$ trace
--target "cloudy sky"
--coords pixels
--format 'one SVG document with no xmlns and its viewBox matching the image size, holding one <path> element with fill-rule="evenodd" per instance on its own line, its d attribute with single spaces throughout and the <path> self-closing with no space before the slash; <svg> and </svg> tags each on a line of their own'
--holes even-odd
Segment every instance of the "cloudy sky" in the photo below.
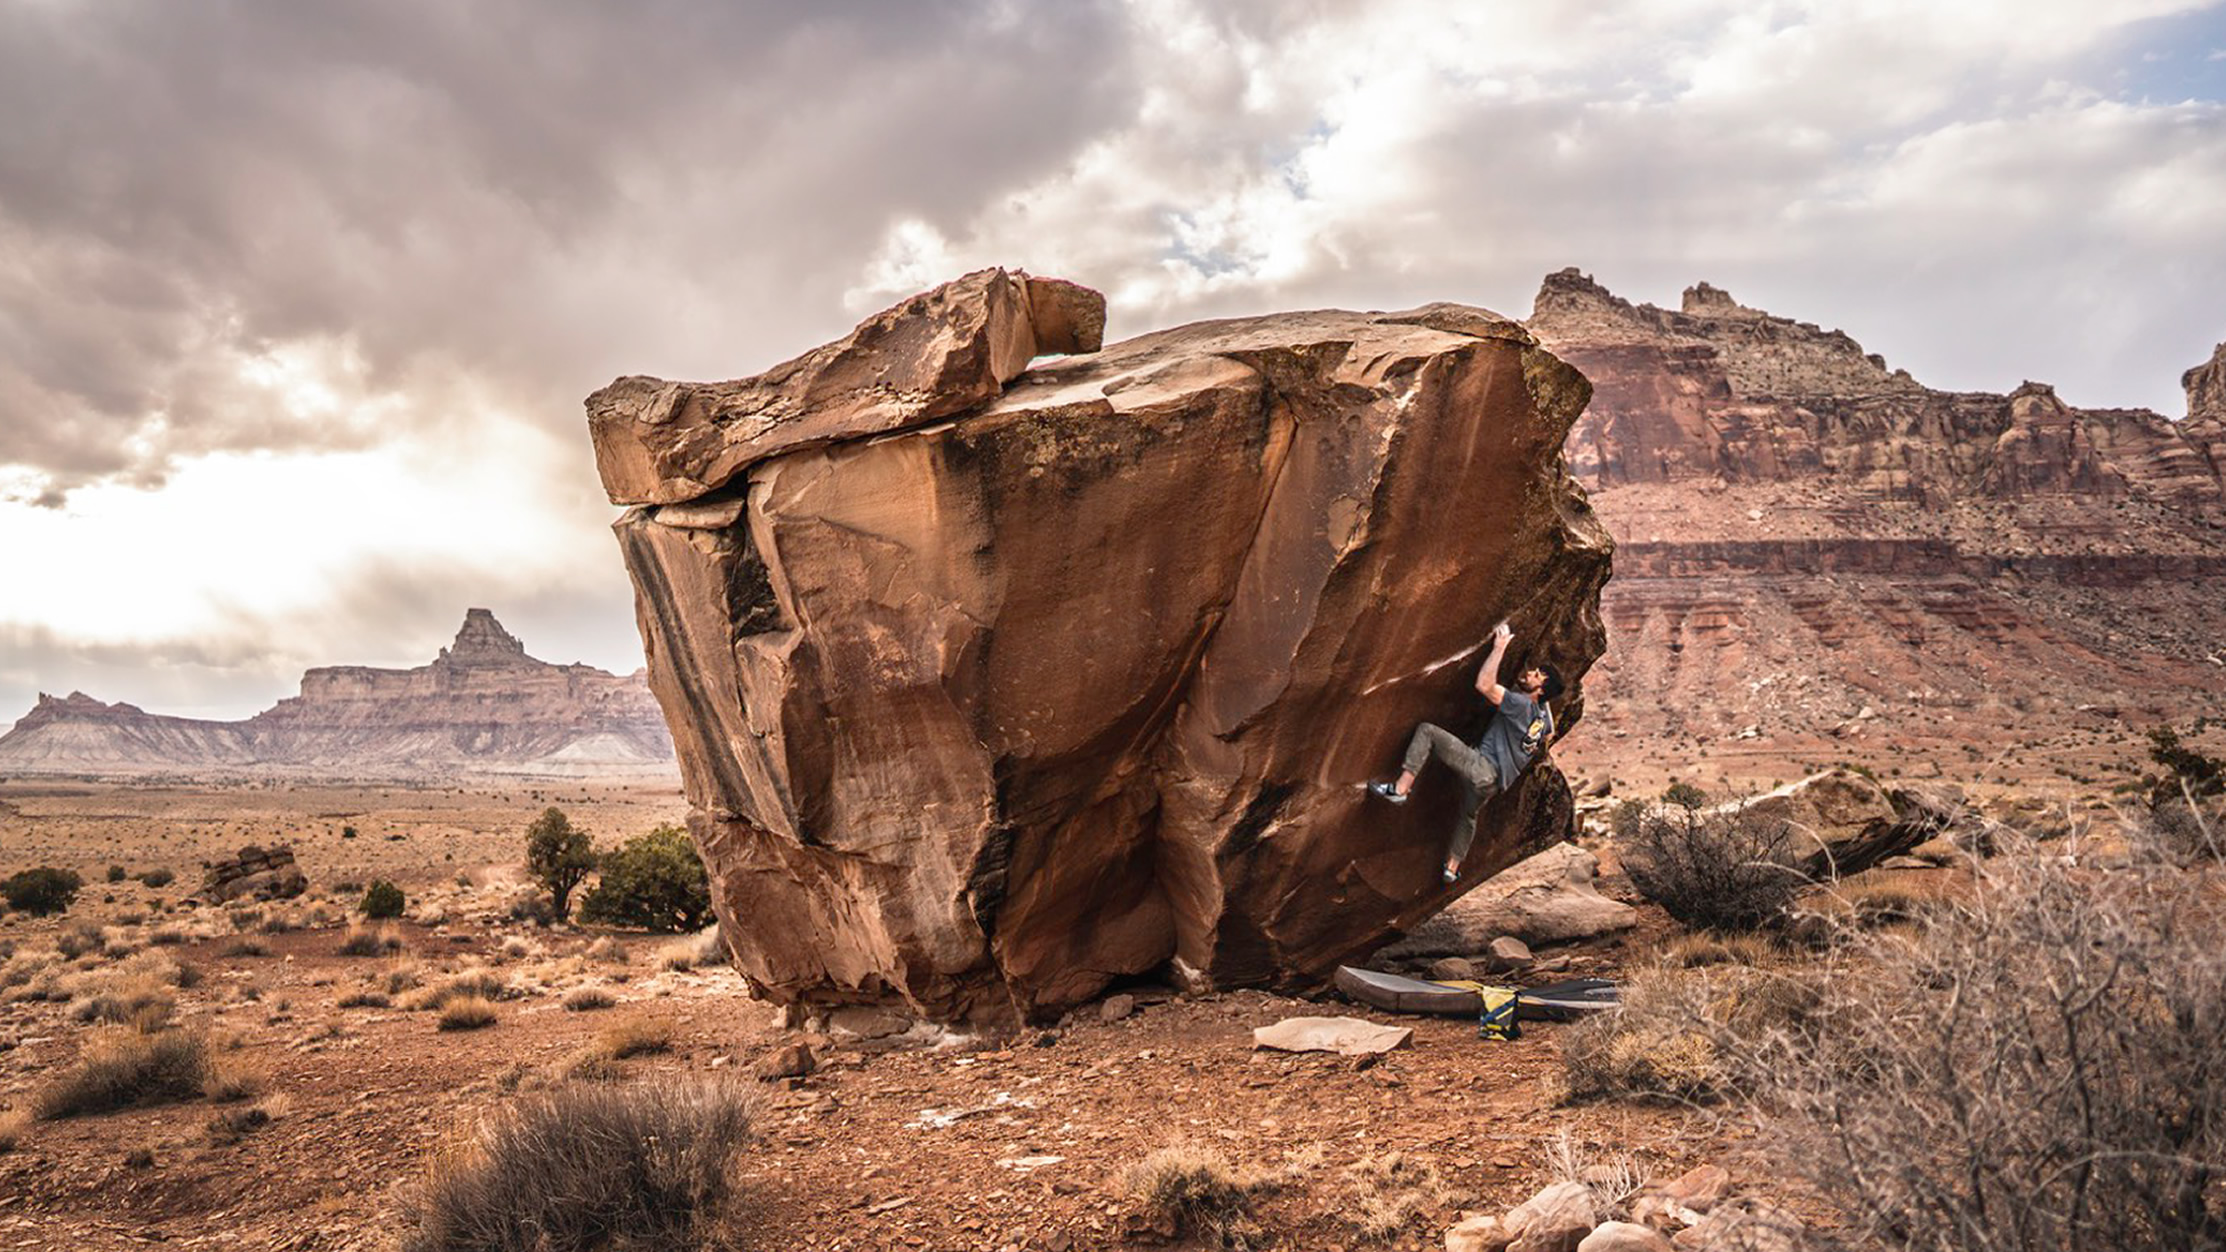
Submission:
<svg viewBox="0 0 2226 1252">
<path fill-rule="evenodd" d="M 2226 334 L 2226 0 L 1573 0 L 750 3 L 389 0 L 0 0 L 0 728 L 42 691 L 82 690 L 166 712 L 236 718 L 287 694 L 309 664 L 422 664 L 473 605 L 490 607 L 541 657 L 630 671 L 641 663 L 628 594 L 586 442 L 579 399 L 618 374 L 738 377 L 828 339 L 895 298 L 987 263 L 1068 277 L 1108 293 L 1116 337 L 1210 315 L 1327 305 L 1384 309 L 1449 298 L 1526 316 L 1541 275 L 1573 263 L 1624 296 L 1666 304 L 1699 278 L 1769 310 L 1841 328 L 1934 386 L 1999 390 L 2042 378 L 2075 403 L 2185 410 L 2177 379 Z"/>
</svg>

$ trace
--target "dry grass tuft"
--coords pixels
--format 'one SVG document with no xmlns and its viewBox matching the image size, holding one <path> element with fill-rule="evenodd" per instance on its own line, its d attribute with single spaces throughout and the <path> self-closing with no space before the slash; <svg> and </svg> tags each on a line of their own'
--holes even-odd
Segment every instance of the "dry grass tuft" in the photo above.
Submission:
<svg viewBox="0 0 2226 1252">
<path fill-rule="evenodd" d="M 469 995 L 445 1001 L 440 1008 L 436 1027 L 442 1031 L 459 1031 L 474 1030 L 494 1025 L 499 1017 L 493 1002 L 476 995 Z"/>
<path fill-rule="evenodd" d="M 405 1201 L 401 1252 L 533 1252 L 617 1246 L 642 1250 L 695 1248 L 716 1242 L 719 1228 L 733 1219 L 732 1171 L 749 1139 L 755 1093 L 734 1082 L 661 1081 L 621 1086 L 573 1086 L 523 1098 L 485 1123 L 474 1137 L 438 1153 L 418 1190 Z"/>
<path fill-rule="evenodd" d="M 373 990 L 367 990 L 349 993 L 339 998 L 336 1003 L 336 1007 L 344 1009 L 355 1008 L 376 1008 L 383 1009 L 392 1007 L 392 998 L 385 993 Z"/>
<path fill-rule="evenodd" d="M 588 945 L 585 954 L 590 960 L 621 965 L 628 964 L 629 958 L 626 947 L 616 939 L 607 936 L 598 939 Z"/>
<path fill-rule="evenodd" d="M 573 990 L 564 997 L 562 1003 L 565 1010 L 577 1012 L 593 1011 L 611 1008 L 616 1002 L 615 997 L 602 987 L 588 986 Z"/>
<path fill-rule="evenodd" d="M 221 1145 L 236 1143 L 247 1135 L 268 1125 L 282 1117 L 290 1106 L 285 1096 L 279 1094 L 246 1106 L 218 1111 L 207 1123 L 206 1132 L 210 1142 Z"/>
<path fill-rule="evenodd" d="M 228 1103 L 255 1098 L 269 1086 L 270 1076 L 268 1069 L 260 1063 L 237 1054 L 216 1056 L 203 1086 L 203 1094 L 213 1102 Z"/>
<path fill-rule="evenodd" d="M 401 951 L 405 945 L 393 927 L 384 925 L 372 927 L 352 923 L 338 948 L 338 955 L 360 957 L 381 956 Z"/>
<path fill-rule="evenodd" d="M 0 1155 L 14 1151 L 20 1144 L 30 1122 L 29 1114 L 19 1110 L 14 1110 L 0 1114 Z"/>
<path fill-rule="evenodd" d="M 1784 950 L 1769 937 L 1759 934 L 1725 934 L 1703 931 L 1679 936 L 1662 949 L 1659 962 L 1668 966 L 1687 968 L 1711 965 L 1736 965 L 1764 967 L 1777 963 L 1784 955 Z"/>
<path fill-rule="evenodd" d="M 1622 984 L 1620 1008 L 1575 1023 L 1562 1033 L 1563 1097 L 1568 1100 L 1621 1097 L 1644 1100 L 1709 1101 L 1733 1094 L 1743 1075 L 1726 1035 L 1757 1039 L 1780 1034 L 1800 1036 L 1813 1030 L 1820 995 L 1815 981 L 1799 973 L 1720 964 L 1690 969 L 1667 967 L 1641 971 Z"/>
<path fill-rule="evenodd" d="M 231 940 L 219 948 L 215 954 L 220 957 L 233 958 L 256 958 L 269 956 L 271 952 L 269 945 L 261 939 L 248 935 L 241 935 Z"/>
<path fill-rule="evenodd" d="M 33 1108 L 40 1120 L 51 1120 L 139 1105 L 184 1101 L 199 1097 L 215 1072 L 212 1044 L 204 1031 L 167 1029 L 148 1033 L 126 1026 L 102 1028 L 89 1038 L 77 1063 L 50 1082 L 35 1098 Z"/>
<path fill-rule="evenodd" d="M 1156 1232 L 1168 1237 L 1199 1234 L 1223 1244 L 1243 1244 L 1245 1233 L 1251 1226 L 1251 1207 L 1254 1197 L 1274 1184 L 1271 1179 L 1233 1167 L 1220 1152 L 1193 1144 L 1180 1144 L 1157 1150 L 1123 1173 L 1122 1188 Z"/>
<path fill-rule="evenodd" d="M 509 997 L 513 993 L 506 980 L 494 971 L 485 969 L 469 969 L 423 991 L 412 998 L 407 1007 L 418 1011 L 442 1009 L 453 1001 L 463 999 L 497 1000 Z"/>
<path fill-rule="evenodd" d="M 692 936 L 662 945 L 656 952 L 656 964 L 661 971 L 688 971 L 698 967 L 723 963 L 727 956 L 715 924 Z"/>
<path fill-rule="evenodd" d="M 1566 1128 L 1558 1132 L 1545 1151 L 1545 1163 L 1551 1182 L 1578 1182 L 1590 1191 L 1594 1210 L 1600 1220 L 1630 1220 L 1630 1204 L 1651 1182 L 1651 1172 L 1629 1152 L 1613 1151 L 1596 1152 L 1574 1140 Z"/>
<path fill-rule="evenodd" d="M 89 989 L 72 1003 L 70 1011 L 73 1019 L 79 1023 L 136 1024 L 143 1030 L 152 1030 L 167 1021 L 175 1011 L 176 1002 L 167 985 L 144 973 L 101 979 L 99 985 Z"/>
<path fill-rule="evenodd" d="M 55 936 L 56 950 L 65 960 L 74 960 L 99 950 L 107 940 L 99 923 L 83 919 L 79 919 L 68 924 Z"/>
<path fill-rule="evenodd" d="M 1357 1197 L 1348 1218 L 1355 1240 L 1362 1243 L 1385 1243 L 1409 1229 L 1419 1217 L 1446 1206 L 1457 1192 L 1431 1163 L 1400 1151 L 1393 1150 L 1364 1157 L 1346 1171 L 1357 1187 Z"/>
</svg>

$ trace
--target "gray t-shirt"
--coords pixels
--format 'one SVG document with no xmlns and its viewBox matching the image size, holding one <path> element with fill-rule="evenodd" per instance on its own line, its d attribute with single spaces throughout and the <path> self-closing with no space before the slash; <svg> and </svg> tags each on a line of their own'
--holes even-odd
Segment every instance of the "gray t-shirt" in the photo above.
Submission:
<svg viewBox="0 0 2226 1252">
<path fill-rule="evenodd" d="M 1546 705 L 1510 687 L 1491 714 L 1477 749 L 1494 766 L 1501 791 L 1509 788 L 1540 746 L 1553 733 L 1553 718 Z"/>
</svg>

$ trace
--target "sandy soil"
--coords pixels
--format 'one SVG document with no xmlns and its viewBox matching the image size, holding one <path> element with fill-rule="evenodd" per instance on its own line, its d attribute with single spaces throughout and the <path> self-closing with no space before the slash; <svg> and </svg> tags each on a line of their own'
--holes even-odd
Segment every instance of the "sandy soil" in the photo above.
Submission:
<svg viewBox="0 0 2226 1252">
<path fill-rule="evenodd" d="M 260 1094 L 274 1120 L 233 1138 L 212 1122 L 229 1109 L 203 1100 L 30 1124 L 0 1161 L 0 1246 L 75 1250 L 147 1246 L 331 1249 L 391 1247 L 397 1202 L 436 1148 L 520 1090 L 548 1081 L 606 1024 L 643 1017 L 670 1025 L 671 1050 L 618 1063 L 626 1075 L 739 1073 L 764 1092 L 760 1143 L 745 1165 L 747 1248 L 1103 1248 L 1155 1242 L 1122 1190 L 1121 1171 L 1161 1147 L 1186 1142 L 1219 1150 L 1240 1167 L 1281 1170 L 1288 1182 L 1262 1199 L 1255 1247 L 1431 1247 L 1463 1210 L 1511 1206 L 1549 1180 L 1548 1148 L 1563 1135 L 1583 1154 L 1629 1153 L 1660 1176 L 1710 1159 L 1761 1178 L 1738 1128 L 1690 1110 L 1554 1104 L 1558 1026 L 1534 1026 L 1516 1043 L 1482 1043 L 1467 1020 L 1398 1019 L 1415 1030 L 1410 1044 L 1366 1069 L 1342 1057 L 1254 1052 L 1251 1029 L 1299 1014 L 1385 1015 L 1247 991 L 1190 999 L 1139 987 L 1136 1014 L 1108 1022 L 1090 1006 L 1054 1030 L 891 1053 L 780 1028 L 726 968 L 659 969 L 664 936 L 616 935 L 624 962 L 587 955 L 599 931 L 545 929 L 507 919 L 504 874 L 460 886 L 454 867 L 497 865 L 515 856 L 519 830 L 541 804 L 555 801 L 607 837 L 671 818 L 678 797 L 629 788 L 509 792 L 252 788 L 240 791 L 16 784 L 0 791 L 12 806 L 6 860 L 186 867 L 243 841 L 295 841 L 313 893 L 263 915 L 324 924 L 266 934 L 267 921 L 178 905 L 197 874 L 163 890 L 94 881 L 68 918 L 0 918 L 0 944 L 40 953 L 73 921 L 104 921 L 117 953 L 145 944 L 190 972 L 175 1019 L 238 1041 L 232 1059 L 268 1073 Z M 20 998 L 21 987 L 0 991 L 0 1110 L 20 1110 L 79 1054 L 89 1033 L 65 1002 Z M 483 964 L 511 986 L 491 1028 L 442 1033 L 429 1011 L 337 1005 L 407 969 L 423 984 Z M 345 902 L 320 896 L 337 875 L 394 875 L 447 919 L 399 926 L 404 953 L 341 956 Z M 1571 973 L 1612 973 L 1652 952 L 1665 927 L 1657 916 L 1635 936 L 1573 951 Z M 819 1043 L 827 1064 L 808 1079 L 757 1084 L 758 1059 L 803 1037 Z M 564 994 L 594 984 L 618 1000 L 597 1012 L 567 1012 Z M 91 978 L 130 956 L 91 953 L 55 974 Z M 1400 1218 L 1383 1239 L 1365 1239 L 1358 1227 L 1386 1210 Z"/>
</svg>

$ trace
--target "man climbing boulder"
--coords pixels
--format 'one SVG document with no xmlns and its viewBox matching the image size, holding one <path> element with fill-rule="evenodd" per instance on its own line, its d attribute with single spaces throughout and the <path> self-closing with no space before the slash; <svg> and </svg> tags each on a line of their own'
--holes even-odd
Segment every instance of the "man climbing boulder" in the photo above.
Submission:
<svg viewBox="0 0 2226 1252">
<path fill-rule="evenodd" d="M 1505 621 L 1493 630 L 1492 645 L 1477 674 L 1476 688 L 1491 707 L 1484 732 L 1473 747 L 1443 727 L 1427 722 L 1418 725 L 1406 750 L 1401 773 L 1395 781 L 1371 783 L 1370 791 L 1394 804 L 1405 803 L 1420 772 L 1432 758 L 1449 768 L 1461 785 L 1461 807 L 1446 844 L 1443 881 L 1454 882 L 1476 831 L 1475 815 L 1486 800 L 1509 787 L 1555 730 L 1549 703 L 1563 692 L 1562 679 L 1550 664 L 1541 663 L 1522 671 L 1513 690 L 1499 684 L 1498 673 L 1513 635 Z"/>
</svg>

